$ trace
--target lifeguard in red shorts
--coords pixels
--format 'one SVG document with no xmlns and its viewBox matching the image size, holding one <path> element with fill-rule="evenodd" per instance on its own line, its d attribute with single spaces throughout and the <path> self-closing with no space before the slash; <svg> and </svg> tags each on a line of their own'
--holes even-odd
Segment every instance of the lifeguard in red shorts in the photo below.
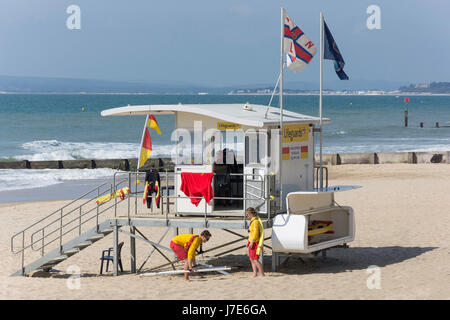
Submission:
<svg viewBox="0 0 450 320">
<path fill-rule="evenodd" d="M 259 259 L 261 252 L 263 244 L 264 238 L 264 229 L 261 221 L 255 209 L 251 207 L 246 209 L 246 216 L 250 221 L 249 230 L 249 235 L 247 245 L 248 250 L 249 254 L 249 258 L 252 266 L 253 273 L 253 277 L 256 277 L 259 270 L 260 275 L 264 277 L 263 267 Z"/>
<path fill-rule="evenodd" d="M 179 260 L 181 261 L 185 260 L 184 270 L 188 270 L 192 271 L 193 266 L 195 266 L 195 259 L 196 251 L 201 244 L 206 242 L 210 239 L 211 235 L 208 230 L 204 230 L 201 235 L 187 234 L 181 234 L 173 238 L 170 243 L 170 247 L 174 252 Z M 189 273 L 185 272 L 185 280 L 189 282 Z"/>
</svg>

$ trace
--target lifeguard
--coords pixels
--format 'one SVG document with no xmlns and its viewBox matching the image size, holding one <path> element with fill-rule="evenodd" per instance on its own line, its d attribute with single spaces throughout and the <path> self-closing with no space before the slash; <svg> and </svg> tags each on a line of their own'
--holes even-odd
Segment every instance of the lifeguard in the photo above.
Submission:
<svg viewBox="0 0 450 320">
<path fill-rule="evenodd" d="M 170 247 L 174 252 L 179 260 L 181 261 L 185 260 L 184 270 L 192 271 L 193 266 L 195 266 L 195 259 L 196 251 L 202 243 L 206 242 L 210 239 L 211 235 L 208 230 L 204 230 L 201 235 L 187 234 L 181 234 L 173 238 L 170 243 Z M 189 272 L 184 273 L 186 281 L 189 281 Z"/>
<path fill-rule="evenodd" d="M 263 245 L 264 239 L 264 229 L 261 220 L 257 214 L 256 210 L 250 206 L 246 211 L 247 218 L 250 219 L 249 231 L 249 235 L 247 245 L 248 250 L 249 254 L 249 258 L 252 266 L 253 273 L 253 277 L 257 277 L 257 273 L 259 270 L 260 275 L 264 277 L 263 267 L 259 259 Z"/>
</svg>

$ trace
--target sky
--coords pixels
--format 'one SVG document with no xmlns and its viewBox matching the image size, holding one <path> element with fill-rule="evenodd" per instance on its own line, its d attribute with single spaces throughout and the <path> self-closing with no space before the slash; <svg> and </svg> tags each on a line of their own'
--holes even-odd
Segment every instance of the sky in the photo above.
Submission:
<svg viewBox="0 0 450 320">
<path fill-rule="evenodd" d="M 398 81 L 408 83 L 424 83 L 434 81 L 450 81 L 450 0 L 341 0 L 294 1 L 260 0 L 223 1 L 211 0 L 174 0 L 170 1 L 136 0 L 1 0 L 0 5 L 0 75 L 79 78 L 156 83 L 196 84 L 214 86 L 224 86 L 236 84 L 275 83 L 280 69 L 280 8 L 284 7 L 291 18 L 315 44 L 319 45 L 319 15 L 321 10 L 346 63 L 345 71 L 351 79 Z M 319 53 L 306 68 L 301 73 L 285 72 L 285 80 L 319 82 Z M 379 5 L 381 29 L 368 30 L 366 21 L 371 15 L 366 12 L 369 5 Z M 70 15 L 66 11 L 71 4 L 80 7 L 80 29 L 68 29 L 66 23 Z M 325 61 L 324 81 L 338 80 L 331 61 Z"/>
</svg>

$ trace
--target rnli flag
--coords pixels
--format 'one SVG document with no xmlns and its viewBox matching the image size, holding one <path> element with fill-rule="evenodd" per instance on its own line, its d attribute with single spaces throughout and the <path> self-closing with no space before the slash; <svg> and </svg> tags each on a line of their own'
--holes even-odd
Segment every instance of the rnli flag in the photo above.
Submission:
<svg viewBox="0 0 450 320">
<path fill-rule="evenodd" d="M 152 115 L 148 115 L 146 119 L 146 124 L 144 128 L 142 139 L 139 156 L 138 165 L 138 169 L 139 169 L 144 166 L 145 163 L 149 158 L 151 154 L 152 150 L 152 144 L 151 137 L 149 131 L 149 129 L 153 129 L 157 131 L 159 135 L 160 134 L 161 134 L 158 124 L 154 116 Z"/>
<path fill-rule="evenodd" d="M 345 64 L 344 60 L 338 48 L 330 31 L 327 26 L 324 20 L 324 59 L 334 60 L 335 71 L 338 76 L 341 80 L 347 80 L 349 79 L 343 69 Z"/>
<path fill-rule="evenodd" d="M 289 17 L 283 8 L 284 29 L 283 46 L 283 52 L 287 54 L 287 67 L 291 70 L 295 72 L 299 72 L 309 63 L 316 53 L 317 49 L 315 45 L 293 21 Z"/>
</svg>

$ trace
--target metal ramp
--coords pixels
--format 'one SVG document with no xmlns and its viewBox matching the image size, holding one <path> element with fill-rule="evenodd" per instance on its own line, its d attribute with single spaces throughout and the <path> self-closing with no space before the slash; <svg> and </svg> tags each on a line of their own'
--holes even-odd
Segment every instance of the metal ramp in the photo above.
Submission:
<svg viewBox="0 0 450 320">
<path fill-rule="evenodd" d="M 11 237 L 11 251 L 15 254 L 21 254 L 22 264 L 20 269 L 11 276 L 27 275 L 37 270 L 48 270 L 84 249 L 113 232 L 113 221 L 106 216 L 108 211 L 113 217 L 117 212 L 118 208 L 121 203 L 129 204 L 129 197 L 123 201 L 113 197 L 108 201 L 100 204 L 96 203 L 96 199 L 107 194 L 111 194 L 125 185 L 130 180 L 124 179 L 116 183 L 115 175 L 114 182 L 102 184 L 86 193 L 21 231 Z M 98 223 L 101 217 L 105 222 Z"/>
<path fill-rule="evenodd" d="M 98 229 L 95 227 L 72 240 L 62 245 L 62 247 L 53 250 L 40 258 L 16 271 L 12 276 L 26 275 L 34 271 L 43 270 L 47 270 L 66 260 L 68 258 L 78 253 L 114 231 L 111 228 L 112 221 L 108 220 L 98 225 Z"/>
</svg>

